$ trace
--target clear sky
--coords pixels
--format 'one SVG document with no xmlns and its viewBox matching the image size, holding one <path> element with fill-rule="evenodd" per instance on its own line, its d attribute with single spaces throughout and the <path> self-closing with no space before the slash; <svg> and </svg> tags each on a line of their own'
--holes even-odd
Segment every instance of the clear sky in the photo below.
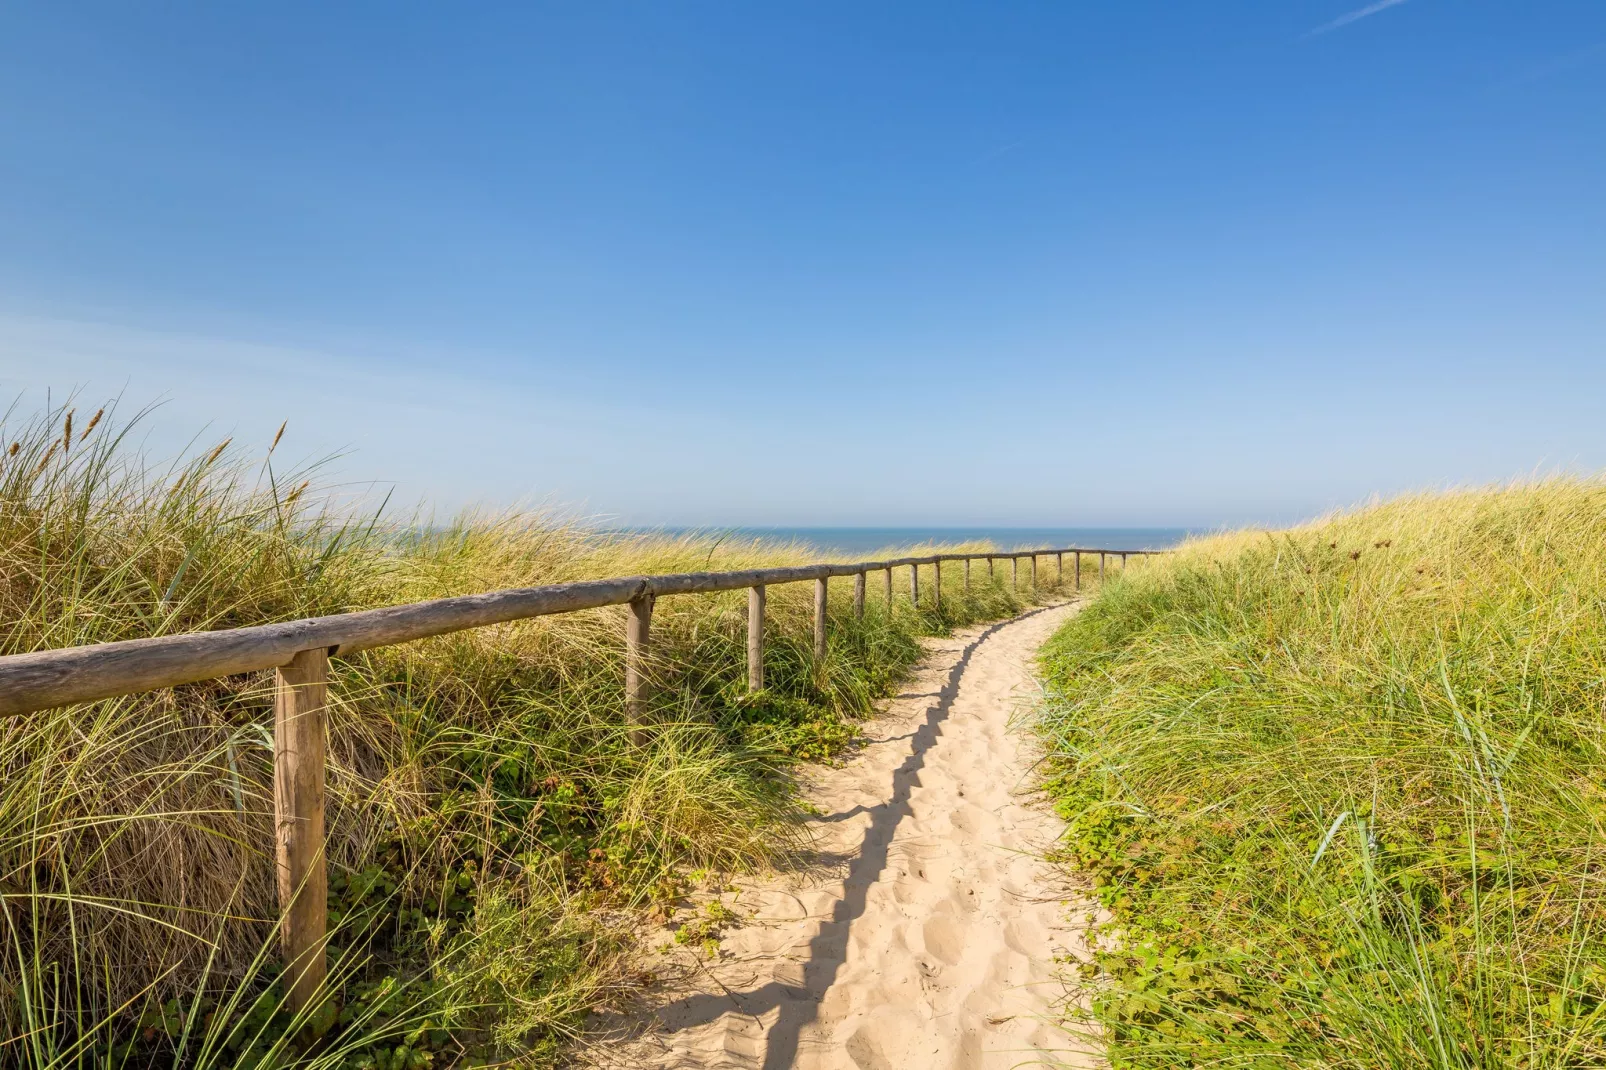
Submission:
<svg viewBox="0 0 1606 1070">
<path fill-rule="evenodd" d="M 1284 520 L 1401 489 L 1606 467 L 1606 4 L 1599 0 L 1147 0 L 921 3 L 226 4 L 10 3 L 0 10 L 0 390 L 35 405 L 47 392 L 169 400 L 151 424 L 153 448 L 174 448 L 202 425 L 260 444 L 288 417 L 287 447 L 307 456 L 348 448 L 336 471 L 443 505 L 547 501 L 636 523 L 1195 525 Z"/>
</svg>

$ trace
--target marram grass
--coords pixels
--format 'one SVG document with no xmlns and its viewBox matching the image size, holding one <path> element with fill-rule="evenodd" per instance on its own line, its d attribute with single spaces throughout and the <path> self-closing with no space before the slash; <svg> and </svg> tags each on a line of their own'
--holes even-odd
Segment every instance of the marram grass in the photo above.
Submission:
<svg viewBox="0 0 1606 1070">
<path fill-rule="evenodd" d="M 1091 875 L 1113 917 L 1085 979 L 1115 1067 L 1552 1068 L 1606 1066 L 1606 504 L 1602 483 L 1559 479 L 1500 488 L 1406 497 L 1286 531 L 1240 533 L 1204 539 L 1130 570 L 1059 633 L 1043 654 L 1053 693 L 1040 725 L 1057 758 L 1053 790 L 1069 823 L 1064 862 Z"/>
<path fill-rule="evenodd" d="M 832 584 L 830 657 L 811 664 L 811 584 L 771 588 L 766 692 L 745 694 L 745 593 L 662 599 L 653 620 L 656 726 L 646 747 L 632 747 L 622 725 L 623 607 L 516 622 L 365 653 L 332 663 L 329 832 L 332 998 L 294 1022 L 282 1011 L 274 978 L 270 675 L 256 674 L 0 721 L 0 1064 L 34 1067 L 338 1067 L 407 1070 L 498 1060 L 551 1064 L 594 1007 L 643 982 L 627 968 L 631 919 L 671 908 L 690 870 L 738 870 L 783 860 L 807 838 L 787 766 L 833 755 L 918 656 L 917 635 L 1016 611 L 1023 597 L 977 570 L 969 597 L 946 569 L 942 613 L 908 608 L 903 575 L 890 613 L 872 576 L 867 620 L 853 622 L 850 581 Z M 6 653 L 283 620 L 501 588 L 643 573 L 798 564 L 811 556 L 798 546 L 699 538 L 607 536 L 544 514 L 468 515 L 449 524 L 397 523 L 329 507 L 315 471 L 288 473 L 217 443 L 167 467 L 152 466 L 126 443 L 130 423 L 57 409 L 27 421 L 11 417 L 0 444 L 0 650 Z"/>
</svg>

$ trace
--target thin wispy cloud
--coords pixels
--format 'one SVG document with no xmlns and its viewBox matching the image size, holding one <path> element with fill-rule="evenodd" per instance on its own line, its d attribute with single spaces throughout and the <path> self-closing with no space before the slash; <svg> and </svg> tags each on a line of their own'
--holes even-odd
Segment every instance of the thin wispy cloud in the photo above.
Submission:
<svg viewBox="0 0 1606 1070">
<path fill-rule="evenodd" d="M 1405 2 L 1407 0 L 1377 0 L 1375 2 L 1340 16 L 1308 32 L 1304 37 L 1309 38 L 1331 32 Z"/>
</svg>

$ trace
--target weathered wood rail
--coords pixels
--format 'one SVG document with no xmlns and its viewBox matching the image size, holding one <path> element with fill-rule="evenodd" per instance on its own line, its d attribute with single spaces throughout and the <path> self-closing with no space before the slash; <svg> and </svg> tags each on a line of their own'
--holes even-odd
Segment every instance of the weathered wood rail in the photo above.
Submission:
<svg viewBox="0 0 1606 1070">
<path fill-rule="evenodd" d="M 854 615 L 864 616 L 868 574 L 884 571 L 884 600 L 893 604 L 893 569 L 910 568 L 910 602 L 920 605 L 920 567 L 933 568 L 930 604 L 940 605 L 942 562 L 963 561 L 965 590 L 970 586 L 970 562 L 984 558 L 992 578 L 996 559 L 1011 561 L 1011 585 L 1019 585 L 1019 560 L 1030 560 L 1030 586 L 1038 585 L 1038 557 L 1053 555 L 1062 580 L 1064 555 L 1073 555 L 1073 587 L 1081 589 L 1081 556 L 1098 554 L 1101 581 L 1107 560 L 1165 551 L 1072 548 L 1021 551 L 939 554 L 882 561 L 604 579 L 498 591 L 259 626 L 115 642 L 0 657 L 0 716 L 13 716 L 257 671 L 275 670 L 274 778 L 276 861 L 287 1003 L 296 1010 L 307 1005 L 324 983 L 327 908 L 324 851 L 326 703 L 328 658 L 499 623 L 616 605 L 628 605 L 625 653 L 625 708 L 633 742 L 645 742 L 649 683 L 647 660 L 653 606 L 658 597 L 748 589 L 748 688 L 762 690 L 766 587 L 779 584 L 814 581 L 813 646 L 816 660 L 827 657 L 828 580 L 854 577 Z"/>
</svg>

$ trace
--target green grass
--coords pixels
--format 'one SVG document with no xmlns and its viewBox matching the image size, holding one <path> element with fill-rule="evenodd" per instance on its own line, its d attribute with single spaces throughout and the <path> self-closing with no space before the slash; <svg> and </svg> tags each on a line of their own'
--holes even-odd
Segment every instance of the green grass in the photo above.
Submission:
<svg viewBox="0 0 1606 1070">
<path fill-rule="evenodd" d="M 1058 634 L 1043 655 L 1052 693 L 1040 725 L 1055 756 L 1052 790 L 1069 825 L 1062 855 L 1066 866 L 1089 875 L 1112 918 L 1084 981 L 1116 1067 L 1562 1068 L 1606 1065 L 1606 919 L 1602 878 L 1606 847 L 1606 486 L 1560 480 L 1506 488 L 1404 498 L 1288 531 L 1221 535 L 1131 569 Z"/>
<path fill-rule="evenodd" d="M 832 584 L 830 656 L 818 667 L 811 660 L 811 584 L 771 588 L 766 692 L 745 694 L 745 593 L 660 599 L 653 622 L 654 728 L 647 746 L 631 746 L 622 719 L 623 607 L 511 623 L 335 660 L 332 671 L 329 857 L 334 986 L 330 999 L 295 1021 L 281 1009 L 275 975 L 269 676 L 254 674 L 2 721 L 0 736 L 0 1063 L 36 1067 L 339 1067 L 408 1070 L 509 1059 L 531 1066 L 555 1062 L 590 1010 L 642 983 L 627 955 L 632 919 L 671 907 L 691 870 L 740 870 L 782 861 L 805 839 L 788 767 L 837 754 L 919 655 L 916 636 L 1017 612 L 1023 597 L 979 573 L 968 597 L 948 569 L 940 614 L 928 607 L 885 606 L 873 581 L 866 620 L 853 620 L 850 581 Z M 606 536 L 546 514 L 467 515 L 444 525 L 333 508 L 314 471 L 286 472 L 220 444 L 167 466 L 151 466 L 126 441 L 130 424 L 56 411 L 8 421 L 0 467 L 0 649 L 5 653 L 292 619 L 462 593 L 605 576 L 793 564 L 812 559 L 800 546 L 695 538 Z"/>
</svg>

